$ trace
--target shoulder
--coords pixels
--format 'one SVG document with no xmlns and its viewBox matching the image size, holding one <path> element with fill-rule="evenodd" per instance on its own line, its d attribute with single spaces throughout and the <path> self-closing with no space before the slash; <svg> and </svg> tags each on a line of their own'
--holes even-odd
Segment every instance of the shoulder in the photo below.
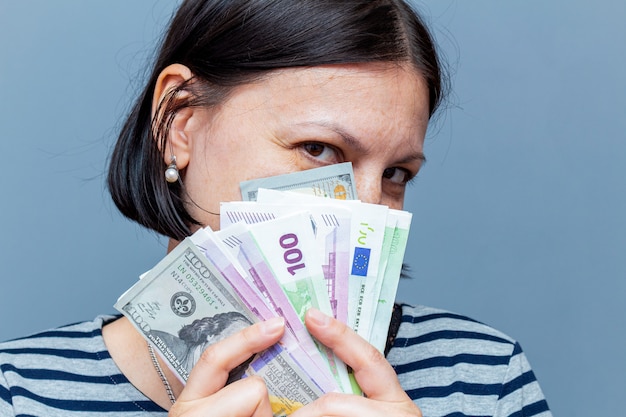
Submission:
<svg viewBox="0 0 626 417">
<path fill-rule="evenodd" d="M 94 320 L 71 324 L 37 333 L 27 336 L 7 341 L 0 343 L 0 355 L 15 355 L 19 353 L 46 353 L 42 349 L 74 349 L 78 347 L 93 344 L 94 340 L 101 340 L 102 328 L 105 324 L 115 319 L 116 316 L 107 315 L 97 316 Z"/>
<path fill-rule="evenodd" d="M 453 367 L 462 364 L 466 366 L 472 364 L 488 367 L 496 373 L 501 367 L 503 371 L 518 348 L 516 342 L 505 334 L 491 327 L 465 316 L 431 307 L 402 305 L 402 317 L 399 329 L 388 359 L 400 375 L 417 371 L 422 372 L 426 369 L 432 368 Z"/>
<path fill-rule="evenodd" d="M 394 347 L 401 346 L 406 347 L 418 344 L 442 345 L 451 348 L 461 340 L 464 347 L 475 345 L 487 346 L 499 352 L 511 352 L 516 342 L 506 334 L 478 321 L 466 316 L 431 307 L 402 305 L 402 319 Z"/>
<path fill-rule="evenodd" d="M 107 315 L 103 315 L 95 318 L 94 320 L 75 323 L 52 329 L 47 330 L 20 338 L 14 339 L 0 343 L 0 353 L 10 353 L 20 349 L 34 348 L 46 346 L 70 347 L 74 347 L 82 341 L 89 341 L 95 338 L 101 337 L 102 327 L 107 323 L 115 319 L 118 316 Z"/>
<path fill-rule="evenodd" d="M 0 409 L 2 416 L 8 406 L 14 413 L 37 414 L 44 414 L 48 412 L 46 406 L 55 406 L 61 396 L 59 389 L 67 389 L 68 381 L 79 379 L 78 374 L 87 368 L 86 364 L 93 364 L 100 358 L 108 356 L 107 352 L 101 337 L 101 329 L 108 316 L 101 316 L 92 321 L 78 323 L 44 331 L 24 337 L 0 343 Z"/>
<path fill-rule="evenodd" d="M 92 415 L 104 415 L 108 412 L 127 412 L 123 415 L 140 415 L 141 410 L 164 411 L 137 391 L 121 373 L 111 357 L 102 338 L 102 326 L 116 318 L 115 316 L 99 316 L 94 320 L 65 326 L 45 331 L 25 337 L 0 343 L 0 415 L 61 415 L 66 416 L 88 412 Z"/>
<path fill-rule="evenodd" d="M 387 357 L 394 368 L 404 389 L 422 409 L 425 415 L 444 415 L 461 411 L 465 415 L 500 415 L 549 416 L 548 408 L 540 388 L 519 343 L 504 333 L 469 317 L 431 307 L 402 305 L 402 321 L 392 348 Z"/>
</svg>

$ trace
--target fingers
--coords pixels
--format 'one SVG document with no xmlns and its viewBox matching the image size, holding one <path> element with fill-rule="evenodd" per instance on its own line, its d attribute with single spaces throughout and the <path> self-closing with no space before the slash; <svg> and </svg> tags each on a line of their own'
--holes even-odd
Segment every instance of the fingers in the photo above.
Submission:
<svg viewBox="0 0 626 417">
<path fill-rule="evenodd" d="M 333 350 L 337 355 L 341 359 L 353 369 L 354 375 L 361 388 L 368 398 L 389 402 L 405 401 L 408 397 L 400 385 L 394 370 L 381 353 L 346 325 L 335 319 L 325 315 L 316 309 L 310 309 L 305 316 L 307 328 L 316 339 Z"/>
<path fill-rule="evenodd" d="M 345 394 L 333 393 L 327 394 L 293 413 L 290 417 L 349 416 L 356 415 L 361 417 L 402 416 L 422 417 L 421 411 L 408 396 L 402 388 L 393 369 L 381 353 L 370 344 L 344 324 L 326 315 L 315 309 L 310 309 L 305 316 L 306 325 L 311 334 L 319 341 L 334 351 L 340 359 L 352 367 L 356 379 L 363 391 L 368 397 Z"/>
<path fill-rule="evenodd" d="M 190 401 L 206 397 L 215 393 L 223 387 L 227 381 L 229 372 L 234 368 L 245 361 L 253 355 L 266 349 L 279 341 L 284 331 L 284 318 L 276 317 L 253 325 L 213 345 L 206 349 L 191 372 L 186 385 L 177 401 Z"/>
<path fill-rule="evenodd" d="M 272 417 L 272 411 L 267 391 L 266 385 L 260 377 L 253 376 L 235 382 L 223 388 L 212 395 L 191 401 L 182 401 L 179 399 L 168 414 L 173 417 L 179 416 L 192 417 L 196 416 L 203 417 L 208 415 L 215 416 L 250 417 Z"/>
<path fill-rule="evenodd" d="M 398 402 L 392 402 L 378 401 L 363 397 L 349 394 L 330 393 L 311 403 L 291 414 L 290 417 L 308 417 L 331 416 L 349 416 L 370 417 L 391 416 L 422 417 L 420 409 L 407 397 L 404 401 Z"/>
<path fill-rule="evenodd" d="M 367 399 L 360 396 L 332 393 L 326 395 L 291 414 L 290 417 L 347 416 L 356 416 L 363 417 L 368 414 Z M 389 410 L 386 410 L 384 414 L 389 415 Z"/>
</svg>

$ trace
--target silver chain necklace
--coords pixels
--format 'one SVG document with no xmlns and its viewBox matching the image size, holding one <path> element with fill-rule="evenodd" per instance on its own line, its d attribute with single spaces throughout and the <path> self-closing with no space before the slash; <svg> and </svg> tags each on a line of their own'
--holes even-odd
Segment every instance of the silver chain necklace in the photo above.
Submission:
<svg viewBox="0 0 626 417">
<path fill-rule="evenodd" d="M 164 386 L 170 401 L 172 405 L 176 402 L 176 398 L 170 385 L 158 361 L 151 345 L 148 343 L 147 345 L 150 356 L 155 369 L 157 372 Z"/>
</svg>

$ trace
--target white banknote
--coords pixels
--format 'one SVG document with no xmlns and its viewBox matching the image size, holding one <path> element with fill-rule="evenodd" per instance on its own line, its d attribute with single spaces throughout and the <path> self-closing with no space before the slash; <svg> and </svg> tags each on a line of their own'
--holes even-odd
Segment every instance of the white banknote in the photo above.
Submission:
<svg viewBox="0 0 626 417">
<path fill-rule="evenodd" d="M 351 211 L 347 207 L 333 204 L 331 200 L 309 196 L 297 193 L 260 189 L 257 202 L 245 202 L 239 201 L 222 203 L 220 209 L 221 228 L 227 227 L 238 222 L 244 222 L 249 225 L 280 218 L 296 212 L 305 207 L 311 216 L 311 225 L 314 232 L 315 240 L 314 250 L 318 252 L 325 281 L 325 286 L 331 309 L 332 315 L 343 322 L 347 322 L 347 307 L 350 231 Z M 325 312 L 325 305 L 319 307 Z"/>
<path fill-rule="evenodd" d="M 406 249 L 412 216 L 410 212 L 390 209 L 389 216 L 397 218 L 396 224 L 386 264 L 382 281 L 380 287 L 377 301 L 375 305 L 371 307 L 375 312 L 369 339 L 370 343 L 381 352 L 384 352 L 389 325 L 391 318 L 395 299 L 402 270 L 402 266 L 404 255 Z"/>
<path fill-rule="evenodd" d="M 258 190 L 258 203 L 276 204 L 289 210 L 296 210 L 304 206 L 313 214 L 315 220 L 316 238 L 320 250 L 324 250 L 324 269 L 331 302 L 335 317 L 344 323 L 348 323 L 348 306 L 350 258 L 351 246 L 352 209 L 350 204 L 344 204 L 345 200 L 329 199 L 287 191 L 282 191 L 262 188 Z"/>
<path fill-rule="evenodd" d="M 262 188 L 258 190 L 257 204 L 263 209 L 255 210 L 255 203 L 243 203 L 246 210 L 241 210 L 241 215 L 261 218 L 266 217 L 265 203 L 271 203 L 281 207 L 280 212 L 283 216 L 288 206 L 293 211 L 305 207 L 309 210 L 330 214 L 337 206 L 347 211 L 351 224 L 343 227 L 344 231 L 351 230 L 348 242 L 342 244 L 350 250 L 349 264 L 343 264 L 338 268 L 337 277 L 345 273 L 345 278 L 337 279 L 337 287 L 342 286 L 343 282 L 349 282 L 351 293 L 346 296 L 344 292 L 337 300 L 338 305 L 346 305 L 346 316 L 337 317 L 350 324 L 362 337 L 369 341 L 375 328 L 378 337 L 389 324 L 390 314 L 381 314 L 377 320 L 375 312 L 378 304 L 389 300 L 388 295 L 391 290 L 395 296 L 398 281 L 387 280 L 393 289 L 385 287 L 386 301 L 379 301 L 381 292 L 385 283 L 385 272 L 388 266 L 392 270 L 401 270 L 404 247 L 399 258 L 390 259 L 393 238 L 399 216 L 408 216 L 410 225 L 410 213 L 389 209 L 385 206 L 362 203 L 358 201 L 329 200 L 287 191 L 281 191 Z M 230 221 L 237 221 L 242 219 L 232 215 L 234 211 L 227 205 L 226 214 Z M 382 337 L 386 339 L 386 329 Z M 393 301 L 388 308 L 393 308 Z M 389 262 L 396 263 L 390 266 Z M 342 310 L 338 309 L 340 315 Z"/>
<path fill-rule="evenodd" d="M 300 346 L 315 363 L 321 364 L 325 362 L 320 353 L 315 343 L 309 334 L 296 311 L 291 304 L 288 297 L 282 289 L 271 268 L 267 262 L 263 253 L 257 245 L 247 226 L 241 222 L 215 232 L 231 253 L 247 272 L 247 276 L 251 285 L 255 287 L 262 296 L 267 306 L 285 319 L 287 330 L 291 332 L 299 342 Z"/>
<path fill-rule="evenodd" d="M 257 317 L 264 320 L 280 315 L 277 311 L 272 309 L 258 289 L 251 284 L 251 278 L 244 278 L 247 274 L 244 269 L 236 260 L 228 249 L 215 233 L 209 227 L 199 230 L 191 236 L 191 240 L 220 271 L 248 308 Z M 317 354 L 312 359 L 301 346 L 312 346 L 315 341 L 306 334 L 301 332 L 300 337 L 306 337 L 308 341 L 301 343 L 291 331 L 286 331 L 280 343 L 292 356 L 325 391 L 333 390 L 337 387 L 328 380 L 333 376 L 328 371 L 327 362 L 322 362 Z"/>
<path fill-rule="evenodd" d="M 306 311 L 310 308 L 315 307 L 331 317 L 333 313 L 327 291 L 321 259 L 317 250 L 314 232 L 314 220 L 310 212 L 299 211 L 275 220 L 250 225 L 249 229 L 257 244 L 262 250 L 277 280 L 303 323 Z M 342 390 L 349 388 L 348 372 L 346 365 L 336 357 L 330 349 L 319 343 L 317 345 L 331 372 Z"/>
</svg>

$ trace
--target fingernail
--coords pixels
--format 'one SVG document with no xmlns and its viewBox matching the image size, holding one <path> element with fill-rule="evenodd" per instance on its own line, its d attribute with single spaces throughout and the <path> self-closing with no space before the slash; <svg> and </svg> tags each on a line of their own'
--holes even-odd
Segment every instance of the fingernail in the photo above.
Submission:
<svg viewBox="0 0 626 417">
<path fill-rule="evenodd" d="M 283 317 L 275 317 L 265 321 L 261 323 L 261 329 L 264 334 L 269 335 L 273 335 L 282 330 L 284 326 L 285 322 Z"/>
<path fill-rule="evenodd" d="M 328 325 L 330 321 L 330 317 L 323 313 L 319 310 L 314 308 L 310 308 L 307 313 L 309 320 L 313 321 L 315 325 L 321 326 L 323 327 Z"/>
</svg>

